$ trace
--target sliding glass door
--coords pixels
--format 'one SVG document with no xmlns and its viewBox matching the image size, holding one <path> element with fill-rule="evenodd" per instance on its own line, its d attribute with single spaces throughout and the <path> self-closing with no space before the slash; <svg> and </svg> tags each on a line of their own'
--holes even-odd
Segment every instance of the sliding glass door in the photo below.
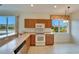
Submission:
<svg viewBox="0 0 79 59">
<path fill-rule="evenodd" d="M 14 34 L 15 32 L 16 23 L 15 16 L 8 16 L 8 33 L 10 34 Z"/>
<path fill-rule="evenodd" d="M 15 34 L 16 22 L 16 17 L 14 16 L 0 16 L 0 37 L 5 37 L 6 36 Z"/>
<path fill-rule="evenodd" d="M 6 31 L 7 25 L 7 23 L 6 16 L 0 16 L 0 36 L 8 34 L 7 33 L 7 29 Z"/>
</svg>

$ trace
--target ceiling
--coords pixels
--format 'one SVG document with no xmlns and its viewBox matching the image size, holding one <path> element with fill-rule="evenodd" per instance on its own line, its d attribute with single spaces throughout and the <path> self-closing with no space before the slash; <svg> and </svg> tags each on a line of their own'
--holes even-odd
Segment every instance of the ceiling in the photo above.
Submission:
<svg viewBox="0 0 79 59">
<path fill-rule="evenodd" d="M 34 4 L 34 7 L 31 7 L 30 4 L 4 4 L 0 6 L 0 12 L 9 12 L 22 13 L 43 13 L 54 14 L 58 15 L 56 14 L 65 14 L 65 10 L 66 10 L 66 14 L 72 13 L 78 11 L 79 10 L 78 6 L 79 8 L 79 4 L 38 4 Z M 67 6 L 68 7 L 69 5 L 70 7 L 69 12 L 68 10 Z M 56 5 L 58 7 L 54 8 L 55 5 Z"/>
</svg>

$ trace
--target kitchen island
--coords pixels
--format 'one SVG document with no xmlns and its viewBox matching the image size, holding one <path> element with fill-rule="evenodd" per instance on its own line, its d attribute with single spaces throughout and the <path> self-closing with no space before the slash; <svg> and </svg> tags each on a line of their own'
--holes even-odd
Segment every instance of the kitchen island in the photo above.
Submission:
<svg viewBox="0 0 79 59">
<path fill-rule="evenodd" d="M 36 46 L 36 42 L 34 41 L 35 39 L 35 35 L 37 34 L 33 33 L 27 33 L 29 34 L 25 34 L 14 39 L 8 43 L 0 47 L 0 54 L 27 54 L 30 47 L 31 46 Z M 45 33 L 46 40 L 45 38 L 46 42 L 44 43 L 47 45 L 53 45 L 54 43 L 54 35 L 51 33 Z"/>
<path fill-rule="evenodd" d="M 29 34 L 25 34 L 20 37 L 14 39 L 8 43 L 0 47 L 0 54 L 13 54 L 17 52 L 13 52 L 26 40 L 27 41 L 29 36 L 31 35 Z"/>
</svg>

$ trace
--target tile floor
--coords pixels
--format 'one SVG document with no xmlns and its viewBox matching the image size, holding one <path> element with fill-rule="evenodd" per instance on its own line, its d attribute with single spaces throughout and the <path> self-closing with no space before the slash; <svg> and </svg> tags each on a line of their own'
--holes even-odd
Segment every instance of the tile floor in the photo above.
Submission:
<svg viewBox="0 0 79 59">
<path fill-rule="evenodd" d="M 56 44 L 53 46 L 31 46 L 28 52 L 28 54 L 79 54 L 79 45 L 77 44 Z"/>
</svg>

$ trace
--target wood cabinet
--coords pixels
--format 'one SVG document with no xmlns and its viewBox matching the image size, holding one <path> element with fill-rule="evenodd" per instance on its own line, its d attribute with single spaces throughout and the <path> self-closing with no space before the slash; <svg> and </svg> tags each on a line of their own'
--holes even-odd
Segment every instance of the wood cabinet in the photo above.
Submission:
<svg viewBox="0 0 79 59">
<path fill-rule="evenodd" d="M 35 28 L 36 20 L 29 20 L 29 28 Z"/>
<path fill-rule="evenodd" d="M 25 28 L 29 28 L 29 20 L 25 19 L 24 22 L 24 26 Z"/>
<path fill-rule="evenodd" d="M 30 35 L 26 40 L 26 48 L 27 46 L 26 50 L 26 54 L 27 53 L 30 47 Z"/>
<path fill-rule="evenodd" d="M 30 44 L 31 46 L 35 46 L 35 35 L 31 34 L 33 35 L 30 35 Z"/>
<path fill-rule="evenodd" d="M 45 25 L 45 28 L 51 28 L 51 20 L 45 20 L 43 21 Z"/>
<path fill-rule="evenodd" d="M 24 54 L 28 53 L 28 51 L 30 47 L 30 36 L 25 40 L 24 45 L 22 42 L 23 45 L 23 47 L 21 47 L 20 52 L 19 50 L 18 54 Z M 19 45 L 21 46 L 22 46 L 22 45 Z"/>
<path fill-rule="evenodd" d="M 49 19 L 39 19 L 38 18 L 37 23 L 41 23 L 45 24 L 45 28 L 51 28 L 51 20 Z"/>
<path fill-rule="evenodd" d="M 51 20 L 49 19 L 25 19 L 25 23 L 24 24 L 25 26 L 23 27 L 28 28 L 35 28 L 35 24 L 37 23 L 41 23 L 45 24 L 45 28 L 51 28 Z"/>
<path fill-rule="evenodd" d="M 24 26 L 26 28 L 35 28 L 36 20 L 30 19 L 25 19 L 24 23 L 25 21 Z"/>
<path fill-rule="evenodd" d="M 46 43 L 44 44 L 49 45 L 53 45 L 54 43 L 54 35 L 52 34 L 47 34 L 45 35 L 46 41 Z"/>
</svg>

